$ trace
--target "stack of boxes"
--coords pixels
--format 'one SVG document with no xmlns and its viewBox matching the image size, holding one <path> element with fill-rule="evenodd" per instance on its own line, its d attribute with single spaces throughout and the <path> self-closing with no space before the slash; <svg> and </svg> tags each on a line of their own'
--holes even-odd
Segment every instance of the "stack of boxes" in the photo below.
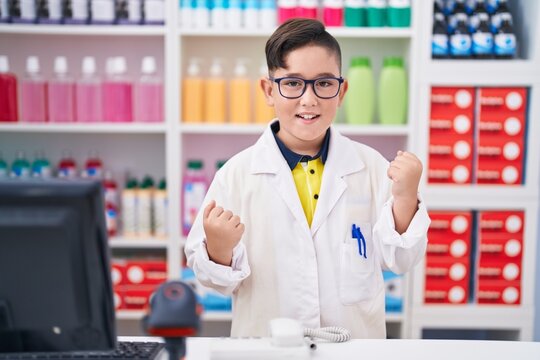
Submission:
<svg viewBox="0 0 540 360">
<path fill-rule="evenodd" d="M 506 184 L 510 185 L 523 183 L 523 176 L 525 120 L 527 105 L 527 90 L 523 88 L 480 88 L 479 95 L 478 137 L 477 166 L 476 175 L 478 184 Z"/>
<path fill-rule="evenodd" d="M 167 280 L 166 262 L 161 259 L 113 259 L 112 264 L 112 279 L 114 291 L 115 308 L 118 310 L 143 310 L 148 307 L 150 296 L 159 285 Z"/>
<path fill-rule="evenodd" d="M 522 211 L 484 211 L 479 213 L 479 254 L 476 284 L 476 296 L 478 304 L 496 304 L 515 305 L 520 303 L 521 293 L 521 279 L 524 225 L 524 215 Z"/>
<path fill-rule="evenodd" d="M 437 87 L 432 89 L 431 100 L 430 129 L 429 162 L 428 178 L 430 183 L 470 184 L 472 180 L 474 130 L 473 126 L 474 114 L 474 88 L 449 88 Z"/>
<path fill-rule="evenodd" d="M 429 243 L 428 243 L 426 259 L 425 302 L 430 303 L 463 304 L 468 302 L 469 296 L 469 288 L 471 269 L 471 251 L 472 217 L 471 212 L 429 212 L 432 221 L 428 233 Z"/>
</svg>

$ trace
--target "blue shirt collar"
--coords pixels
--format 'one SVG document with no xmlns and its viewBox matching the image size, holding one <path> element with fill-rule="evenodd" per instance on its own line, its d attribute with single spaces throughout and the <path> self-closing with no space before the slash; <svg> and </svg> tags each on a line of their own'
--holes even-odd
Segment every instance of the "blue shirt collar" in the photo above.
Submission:
<svg viewBox="0 0 540 360">
<path fill-rule="evenodd" d="M 330 138 L 330 129 L 328 129 L 325 135 L 321 148 L 318 153 L 314 156 L 304 155 L 298 154 L 288 149 L 286 145 L 281 141 L 277 135 L 280 129 L 279 120 L 271 124 L 271 129 L 277 144 L 283 156 L 287 162 L 292 171 L 300 161 L 307 161 L 314 160 L 320 157 L 323 164 L 325 163 L 328 155 L 329 144 Z"/>
</svg>

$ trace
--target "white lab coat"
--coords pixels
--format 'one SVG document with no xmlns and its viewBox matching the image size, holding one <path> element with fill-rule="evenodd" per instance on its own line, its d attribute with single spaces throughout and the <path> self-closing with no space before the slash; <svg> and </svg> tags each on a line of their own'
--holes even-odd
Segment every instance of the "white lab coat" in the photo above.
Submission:
<svg viewBox="0 0 540 360">
<path fill-rule="evenodd" d="M 254 145 L 231 158 L 216 175 L 190 233 L 185 248 L 188 266 L 192 268 L 202 284 L 233 296 L 233 316 L 231 336 L 268 336 L 268 322 L 275 317 L 289 317 L 301 321 L 305 327 L 341 326 L 349 329 L 354 338 L 385 338 L 385 307 L 382 269 L 389 269 L 397 273 L 408 271 L 424 256 L 427 243 L 427 231 L 430 221 L 423 203 L 419 201 L 419 208 L 405 233 L 400 235 L 395 231 L 392 212 L 391 183 L 387 176 L 388 161 L 372 148 L 345 138 L 333 127 L 318 201 L 311 227 L 307 223 L 295 186 L 291 171 L 277 145 L 271 130 L 269 126 Z M 213 198 L 219 205 L 239 215 L 246 228 L 241 241 L 234 249 L 232 266 L 223 266 L 209 261 L 202 222 L 202 210 Z M 360 255 L 357 240 L 351 237 L 352 224 L 359 226 L 366 240 L 367 259 Z"/>
</svg>

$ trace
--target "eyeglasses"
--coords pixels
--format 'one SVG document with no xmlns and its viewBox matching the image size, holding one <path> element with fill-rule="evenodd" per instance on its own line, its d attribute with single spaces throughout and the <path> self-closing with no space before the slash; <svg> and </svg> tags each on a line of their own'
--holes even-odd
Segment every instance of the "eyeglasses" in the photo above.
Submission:
<svg viewBox="0 0 540 360">
<path fill-rule="evenodd" d="M 287 77 L 277 78 L 269 77 L 270 80 L 277 83 L 280 95 L 288 99 L 296 99 L 301 97 L 305 92 L 308 84 L 312 85 L 315 95 L 322 99 L 330 99 L 335 97 L 339 94 L 340 87 L 344 80 L 342 77 L 337 78 L 333 77 L 325 77 L 309 80 L 296 77 Z"/>
</svg>

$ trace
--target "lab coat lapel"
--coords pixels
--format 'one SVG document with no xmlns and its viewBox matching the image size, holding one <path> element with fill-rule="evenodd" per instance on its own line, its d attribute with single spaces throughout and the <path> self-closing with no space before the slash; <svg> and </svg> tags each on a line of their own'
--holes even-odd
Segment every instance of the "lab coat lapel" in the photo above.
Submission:
<svg viewBox="0 0 540 360">
<path fill-rule="evenodd" d="M 330 213 L 347 188 L 347 185 L 344 176 L 360 171 L 366 166 L 358 154 L 351 140 L 341 135 L 336 129 L 332 127 L 328 156 L 324 168 L 319 197 L 311 227 L 311 234 L 314 235 L 320 227 L 327 219 Z"/>
<path fill-rule="evenodd" d="M 267 127 L 265 131 L 255 145 L 251 166 L 251 174 L 258 174 L 267 173 L 275 175 L 269 179 L 274 188 L 275 196 L 280 196 L 299 224 L 303 224 L 302 227 L 308 235 L 310 232 L 307 221 L 300 202 L 291 171 L 286 161 L 282 155 L 276 143 L 270 127 Z"/>
</svg>

